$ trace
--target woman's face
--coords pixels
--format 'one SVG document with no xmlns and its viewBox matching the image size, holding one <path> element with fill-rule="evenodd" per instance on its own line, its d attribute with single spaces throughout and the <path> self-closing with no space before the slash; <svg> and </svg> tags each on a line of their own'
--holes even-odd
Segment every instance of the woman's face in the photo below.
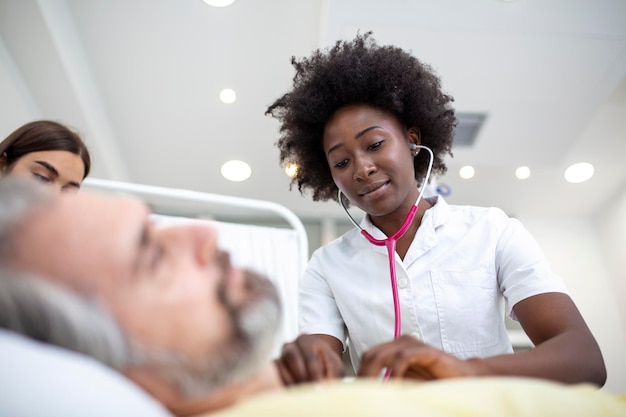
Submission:
<svg viewBox="0 0 626 417">
<path fill-rule="evenodd" d="M 83 177 L 85 168 L 81 157 L 68 151 L 60 150 L 54 150 L 52 151 L 42 151 L 32 152 L 24 155 L 16 161 L 10 166 L 3 169 L 3 174 L 9 174 L 32 178 L 51 186 L 60 191 L 76 192 L 80 187 Z"/>
<path fill-rule="evenodd" d="M 420 144 L 420 139 L 418 129 L 406 129 L 392 114 L 367 105 L 349 105 L 338 110 L 327 123 L 324 131 L 323 146 L 334 182 L 346 197 L 354 204 L 372 217 L 385 216 L 397 214 L 402 215 L 415 203 L 418 192 L 413 163 L 413 153 L 409 147 L 411 143 Z"/>
</svg>

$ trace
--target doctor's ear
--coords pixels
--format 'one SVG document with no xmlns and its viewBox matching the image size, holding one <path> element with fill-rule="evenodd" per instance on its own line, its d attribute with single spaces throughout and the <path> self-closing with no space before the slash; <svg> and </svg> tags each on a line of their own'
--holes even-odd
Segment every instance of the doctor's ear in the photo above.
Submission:
<svg viewBox="0 0 626 417">
<path fill-rule="evenodd" d="M 421 145 L 421 133 L 419 129 L 415 127 L 412 127 L 407 130 L 407 139 L 410 144 L 410 150 L 414 150 L 414 149 L 411 145 Z"/>
</svg>

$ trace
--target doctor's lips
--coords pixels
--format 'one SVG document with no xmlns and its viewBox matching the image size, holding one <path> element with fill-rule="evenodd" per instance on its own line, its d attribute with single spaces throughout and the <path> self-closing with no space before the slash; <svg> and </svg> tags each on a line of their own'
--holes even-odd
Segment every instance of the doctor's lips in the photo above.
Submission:
<svg viewBox="0 0 626 417">
<path fill-rule="evenodd" d="M 374 183 L 365 186 L 360 189 L 358 193 L 359 196 L 363 196 L 377 190 L 382 187 L 389 183 L 389 181 L 379 181 Z"/>
</svg>

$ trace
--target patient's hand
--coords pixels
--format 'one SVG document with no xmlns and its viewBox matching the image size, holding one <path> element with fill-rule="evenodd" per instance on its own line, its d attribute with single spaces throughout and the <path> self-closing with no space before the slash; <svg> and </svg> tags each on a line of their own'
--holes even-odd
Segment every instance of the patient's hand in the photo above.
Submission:
<svg viewBox="0 0 626 417">
<path fill-rule="evenodd" d="M 426 344 L 413 337 L 404 335 L 390 342 L 375 346 L 363 354 L 358 375 L 360 377 L 378 377 L 384 368 L 391 368 L 391 378 L 411 378 L 428 380 L 446 378 L 477 375 L 481 374 L 480 361 L 468 360 L 462 360 Z"/>
<path fill-rule="evenodd" d="M 331 336 L 316 334 L 314 335 L 301 335 L 294 341 L 283 346 L 281 357 L 275 360 L 275 362 L 282 380 L 285 385 L 291 385 L 304 382 L 338 378 L 342 378 L 344 371 L 341 357 L 342 347 L 342 343 L 337 339 Z"/>
</svg>

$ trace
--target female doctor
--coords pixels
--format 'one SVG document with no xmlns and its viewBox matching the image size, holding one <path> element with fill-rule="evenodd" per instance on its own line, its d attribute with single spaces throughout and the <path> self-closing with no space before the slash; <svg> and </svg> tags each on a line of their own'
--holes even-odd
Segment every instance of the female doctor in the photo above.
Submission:
<svg viewBox="0 0 626 417">
<path fill-rule="evenodd" d="M 281 122 L 281 136 L 277 143 L 282 164 L 296 162 L 299 170 L 293 181 L 302 193 L 310 190 L 314 201 L 335 200 L 345 206 L 354 204 L 367 214 L 354 229 L 314 252 L 300 283 L 300 337 L 285 346 L 277 364 L 286 384 L 343 376 L 342 352 L 349 341 L 352 363 L 358 376 L 433 379 L 467 376 L 510 375 L 539 377 L 568 383 L 587 382 L 602 386 L 607 376 L 600 348 L 560 279 L 550 269 L 538 245 L 521 224 L 498 209 L 448 205 L 442 197 L 420 198 L 431 174 L 445 173 L 444 157 L 450 152 L 456 119 L 451 105 L 453 98 L 441 91 L 439 79 L 429 67 L 395 46 L 379 46 L 367 33 L 349 41 L 338 41 L 333 48 L 315 51 L 309 58 L 291 60 L 296 70 L 292 90 L 276 100 L 266 111 Z M 535 347 L 514 355 L 504 324 L 505 313 L 519 321 Z"/>
</svg>

